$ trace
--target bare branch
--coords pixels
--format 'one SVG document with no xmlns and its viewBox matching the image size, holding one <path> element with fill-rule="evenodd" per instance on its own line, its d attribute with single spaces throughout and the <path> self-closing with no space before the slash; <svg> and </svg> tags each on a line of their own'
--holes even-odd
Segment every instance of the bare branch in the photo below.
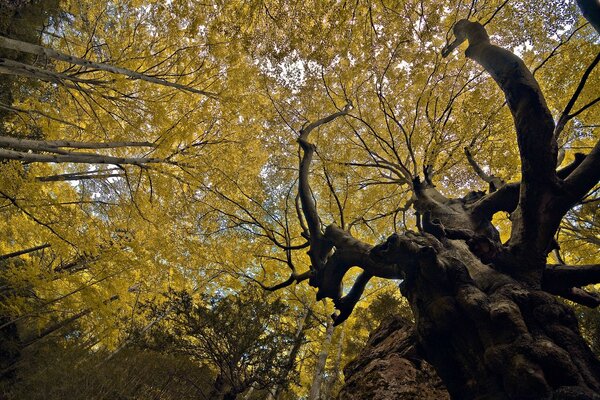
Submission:
<svg viewBox="0 0 600 400">
<path fill-rule="evenodd" d="M 275 285 L 269 286 L 250 276 L 244 274 L 244 277 L 251 280 L 259 285 L 263 290 L 270 291 L 276 291 L 286 287 L 290 286 L 295 283 L 299 283 L 310 278 L 311 274 L 310 270 L 300 274 L 297 274 L 293 272 L 287 280 Z"/>
<path fill-rule="evenodd" d="M 39 140 L 23 139 L 6 136 L 0 136 L 0 146 L 5 147 L 9 147 L 15 149 L 23 150 L 44 151 L 53 152 L 61 148 L 86 149 L 106 149 L 128 147 L 155 147 L 155 144 L 148 142 L 85 142 L 61 140 Z"/>
<path fill-rule="evenodd" d="M 4 149 L 0 149 L 0 159 L 10 159 L 28 162 L 57 163 L 72 163 L 95 164 L 100 164 L 131 165 L 142 166 L 153 163 L 162 163 L 166 161 L 158 158 L 149 158 L 141 157 L 137 158 L 123 157 L 117 157 L 88 153 L 71 152 L 67 154 L 40 154 L 16 151 Z"/>
<path fill-rule="evenodd" d="M 474 159 L 468 147 L 465 147 L 464 149 L 467 159 L 469 163 L 480 178 L 489 184 L 489 189 L 490 193 L 494 192 L 504 185 L 505 183 L 503 180 L 493 175 L 486 174 L 483 170 L 477 163 Z"/>
<path fill-rule="evenodd" d="M 584 72 L 576 89 L 559 118 L 554 131 L 554 138 L 557 139 L 563 130 L 567 122 L 600 100 L 600 98 L 596 99 L 584 106 L 579 110 L 572 114 L 571 111 L 573 108 L 586 83 L 588 78 L 593 70 L 600 61 L 600 51 Z"/>
</svg>

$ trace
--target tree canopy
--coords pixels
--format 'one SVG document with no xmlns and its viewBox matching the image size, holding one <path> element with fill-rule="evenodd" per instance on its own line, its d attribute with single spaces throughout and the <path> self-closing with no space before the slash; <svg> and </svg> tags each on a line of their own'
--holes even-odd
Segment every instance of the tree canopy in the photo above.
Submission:
<svg viewBox="0 0 600 400">
<path fill-rule="evenodd" d="M 54 384 L 57 373 L 45 375 L 54 354 L 61 354 L 82 387 L 96 364 L 110 378 L 110 364 L 126 367 L 151 362 L 169 364 L 170 376 L 157 372 L 155 383 L 132 375 L 131 398 L 187 398 L 211 393 L 203 387 L 221 379 L 234 395 L 296 398 L 308 394 L 315 371 L 328 378 L 318 384 L 330 397 L 340 383 L 339 366 L 355 356 L 370 331 L 391 308 L 410 316 L 409 304 L 420 327 L 418 302 L 424 299 L 397 257 L 409 259 L 427 246 L 442 258 L 453 240 L 468 243 L 462 254 L 454 247 L 454 258 L 469 257 L 512 279 L 586 307 L 600 305 L 597 287 L 586 285 L 600 282 L 598 122 L 600 47 L 593 2 L 500 0 L 426 2 L 421 0 L 377 1 L 126 1 L 9 1 L 0 13 L 0 321 L 1 388 L 9 397 Z M 599 338 L 597 311 L 578 311 L 586 338 L 597 352 Z M 221 337 L 224 349 L 210 348 Z M 396 290 L 401 282 L 406 300 Z"/>
</svg>

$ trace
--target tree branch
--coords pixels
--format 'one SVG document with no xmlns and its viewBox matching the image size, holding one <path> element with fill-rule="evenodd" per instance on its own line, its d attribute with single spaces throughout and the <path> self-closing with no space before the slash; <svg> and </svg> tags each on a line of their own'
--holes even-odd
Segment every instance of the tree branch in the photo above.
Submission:
<svg viewBox="0 0 600 400">
<path fill-rule="evenodd" d="M 189 86 L 171 82 L 162 79 L 147 75 L 124 68 L 102 63 L 93 62 L 85 59 L 76 57 L 47 48 L 33 44 L 12 39 L 6 37 L 0 36 L 0 47 L 55 59 L 84 67 L 90 69 L 94 69 L 127 76 L 133 80 L 141 80 L 161 85 L 166 86 L 193 93 L 200 94 L 213 98 L 215 97 L 215 93 L 199 90 Z"/>
<path fill-rule="evenodd" d="M 570 114 L 574 106 L 586 83 L 588 78 L 595 67 L 600 61 L 600 51 L 584 72 L 576 89 L 571 98 L 565 107 L 558 120 L 553 134 L 556 141 L 563 130 L 567 122 L 574 117 L 593 105 L 600 99 L 596 99 L 584 106 L 579 110 L 572 114 Z"/>
<path fill-rule="evenodd" d="M 587 285 L 600 283 L 600 264 L 592 264 L 588 265 L 579 265 L 575 266 L 571 265 L 547 265 L 544 274 L 543 282 L 546 287 L 565 289 L 566 288 L 586 286 Z"/>
<path fill-rule="evenodd" d="M 489 184 L 489 191 L 490 193 L 494 192 L 504 185 L 505 183 L 503 180 L 493 175 L 489 175 L 484 172 L 474 159 L 468 147 L 465 147 L 464 150 L 468 161 L 476 173 L 481 179 Z"/>
<path fill-rule="evenodd" d="M 564 180 L 564 185 L 565 193 L 561 205 L 560 212 L 564 215 L 571 207 L 582 199 L 600 180 L 600 139 L 589 154 L 583 160 Z"/>
<path fill-rule="evenodd" d="M 2 255 L 0 255 L 0 261 L 20 256 L 26 254 L 34 252 L 50 247 L 50 244 L 44 244 L 42 245 L 37 246 L 30 248 L 29 248 L 14 252 Z"/>
<path fill-rule="evenodd" d="M 577 3 L 585 19 L 588 20 L 598 33 L 600 35 L 600 3 L 596 0 L 577 0 Z"/>
<path fill-rule="evenodd" d="M 60 140 L 39 140 L 23 139 L 6 136 L 0 136 L 0 147 L 9 147 L 9 148 L 22 150 L 43 151 L 53 152 L 61 148 L 86 149 L 106 149 L 128 147 L 156 147 L 156 145 L 150 142 L 87 142 Z"/>
<path fill-rule="evenodd" d="M 166 161 L 156 158 L 149 158 L 141 157 L 137 158 L 125 157 L 117 157 L 88 153 L 71 152 L 67 154 L 40 154 L 16 151 L 4 149 L 0 149 L 0 159 L 11 159 L 26 162 L 59 163 L 72 163 L 95 164 L 105 164 L 128 165 L 144 166 L 145 164 L 156 163 L 162 163 Z"/>
<path fill-rule="evenodd" d="M 512 213 L 518 207 L 520 188 L 520 183 L 510 183 L 503 186 L 495 192 L 488 194 L 478 201 L 472 206 L 471 211 L 474 215 L 484 219 L 491 220 L 494 214 L 501 211 Z M 565 179 L 586 159 L 586 155 L 579 153 L 575 153 L 573 162 L 556 172 L 559 179 Z"/>
<path fill-rule="evenodd" d="M 300 274 L 293 272 L 287 280 L 275 285 L 269 286 L 264 284 L 258 280 L 248 275 L 243 276 L 251 280 L 259 285 L 263 290 L 270 291 L 276 291 L 283 288 L 290 286 L 294 283 L 299 283 L 310 278 L 311 274 L 310 270 Z"/>
<path fill-rule="evenodd" d="M 541 276 L 549 246 L 562 216 L 554 215 L 548 216 L 547 211 L 558 189 L 559 181 L 556 173 L 557 145 L 554 135 L 554 122 L 538 83 L 520 58 L 511 52 L 491 44 L 485 28 L 480 24 L 461 19 L 454 27 L 456 40 L 443 49 L 442 54 L 446 56 L 461 43 L 468 39 L 469 45 L 464 54 L 482 65 L 504 92 L 508 104 L 514 120 L 520 154 L 522 179 L 519 189 L 518 213 L 514 214 L 510 242 L 510 248 L 521 266 L 520 278 L 536 285 L 540 284 Z"/>
<path fill-rule="evenodd" d="M 299 171 L 299 196 L 303 212 L 310 236 L 310 248 L 309 253 L 313 267 L 318 270 L 324 265 L 325 258 L 331 247 L 323 241 L 323 235 L 321 229 L 321 223 L 309 183 L 310 166 L 315 149 L 314 145 L 308 142 L 308 137 L 313 130 L 338 118 L 347 114 L 352 106 L 349 102 L 342 110 L 309 124 L 300 130 L 300 137 L 297 139 L 303 151 L 303 155 L 300 162 Z"/>
</svg>

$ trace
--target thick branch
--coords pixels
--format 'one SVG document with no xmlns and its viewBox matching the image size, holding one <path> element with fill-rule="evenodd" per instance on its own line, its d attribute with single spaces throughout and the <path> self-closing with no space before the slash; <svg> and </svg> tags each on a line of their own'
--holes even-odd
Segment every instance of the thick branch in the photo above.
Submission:
<svg viewBox="0 0 600 400">
<path fill-rule="evenodd" d="M 393 262 L 388 263 L 380 258 L 372 256 L 373 246 L 356 239 L 348 232 L 334 225 L 328 225 L 323 238 L 335 247 L 335 251 L 328 257 L 323 267 L 317 271 L 314 280 L 318 288 L 317 299 L 332 298 L 336 307 L 341 312 L 334 317 L 336 325 L 342 323 L 351 313 L 354 307 L 359 300 L 370 278 L 374 276 L 390 279 L 395 279 L 403 277 L 403 273 L 397 263 L 404 261 L 395 257 Z M 342 282 L 345 275 L 353 265 L 361 268 L 365 271 L 358 277 L 349 293 L 342 298 Z"/>
<path fill-rule="evenodd" d="M 0 261 L 20 256 L 26 254 L 34 252 L 50 247 L 50 244 L 45 244 L 41 245 L 26 249 L 6 254 L 2 255 L 0 255 Z"/>
<path fill-rule="evenodd" d="M 362 296 L 365 288 L 372 276 L 369 272 L 363 271 L 358 277 L 347 295 L 334 302 L 336 309 L 339 310 L 339 314 L 334 314 L 334 327 L 344 322 L 351 314 L 355 306 Z"/>
<path fill-rule="evenodd" d="M 165 161 L 157 158 L 150 158 L 142 157 L 136 158 L 107 156 L 97 154 L 73 152 L 66 154 L 40 154 L 16 151 L 4 149 L 0 149 L 0 159 L 10 159 L 28 162 L 57 163 L 73 163 L 96 164 L 136 165 L 137 166 L 142 166 L 146 164 L 157 163 L 161 163 Z"/>
<path fill-rule="evenodd" d="M 573 302 L 592 308 L 597 308 L 600 304 L 600 296 L 596 293 L 590 292 L 583 289 L 577 287 L 573 287 L 573 288 L 557 290 L 553 291 L 548 289 L 548 292 L 562 297 Z"/>
<path fill-rule="evenodd" d="M 600 3 L 596 0 L 577 0 L 577 3 L 585 19 L 588 20 L 598 33 L 600 34 Z"/>
<path fill-rule="evenodd" d="M 298 141 L 303 151 L 303 155 L 300 162 L 299 171 L 299 195 L 302 209 L 310 235 L 310 249 L 309 253 L 314 268 L 319 269 L 324 265 L 325 258 L 331 247 L 323 242 L 323 235 L 321 229 L 321 224 L 316 205 L 312 195 L 309 181 L 310 167 L 315 148 L 313 144 L 308 142 L 308 137 L 313 130 L 339 117 L 347 114 L 351 107 L 349 103 L 343 110 L 339 111 L 312 123 L 300 130 L 300 136 Z"/>
<path fill-rule="evenodd" d="M 554 122 L 538 83 L 520 58 L 509 51 L 491 44 L 485 28 L 478 23 L 461 20 L 454 26 L 455 42 L 447 46 L 442 53 L 446 55 L 459 44 L 468 39 L 469 45 L 465 53 L 467 57 L 476 61 L 486 69 L 503 91 L 514 119 L 521 161 L 522 181 L 520 185 L 518 213 L 513 214 L 513 225 L 511 233 L 510 248 L 523 269 L 520 278 L 535 285 L 539 284 L 549 246 L 562 216 L 557 213 L 549 216 L 547 211 L 555 198 L 559 183 L 555 169 L 557 157 L 557 145 L 554 135 Z"/>
<path fill-rule="evenodd" d="M 155 144 L 148 142 L 85 142 L 61 140 L 39 140 L 23 139 L 6 136 L 0 136 L 0 147 L 7 147 L 20 150 L 44 151 L 53 152 L 61 148 L 84 149 L 106 149 L 128 147 L 155 147 Z"/>
<path fill-rule="evenodd" d="M 553 137 L 554 123 L 538 83 L 520 58 L 511 52 L 491 44 L 485 28 L 479 23 L 462 20 L 455 25 L 454 30 L 456 37 L 455 43 L 459 44 L 468 39 L 470 44 L 465 53 L 467 57 L 476 61 L 486 69 L 504 92 L 515 123 L 522 164 L 524 182 L 553 182 L 557 147 Z"/>
<path fill-rule="evenodd" d="M 502 211 L 512 213 L 516 208 L 518 204 L 520 189 L 520 183 L 511 183 L 503 186 L 498 190 L 489 194 L 473 205 L 472 212 L 474 216 L 490 221 L 494 214 Z"/>
<path fill-rule="evenodd" d="M 600 139 L 593 149 L 582 161 L 568 176 L 564 181 L 566 192 L 560 212 L 564 215 L 571 207 L 582 199 L 600 180 Z"/>
<path fill-rule="evenodd" d="M 510 183 L 503 186 L 498 190 L 485 196 L 473 205 L 471 212 L 477 217 L 491 220 L 494 214 L 502 211 L 512 213 L 518 207 L 520 188 L 520 183 Z M 586 155 L 579 153 L 575 153 L 573 162 L 561 169 L 557 170 L 556 175 L 561 179 L 566 179 L 586 159 Z"/>
<path fill-rule="evenodd" d="M 543 282 L 545 287 L 560 288 L 566 288 L 586 286 L 587 285 L 600 283 L 600 264 L 593 264 L 589 265 L 579 265 L 575 266 L 569 265 L 548 265 L 545 270 Z"/>
</svg>

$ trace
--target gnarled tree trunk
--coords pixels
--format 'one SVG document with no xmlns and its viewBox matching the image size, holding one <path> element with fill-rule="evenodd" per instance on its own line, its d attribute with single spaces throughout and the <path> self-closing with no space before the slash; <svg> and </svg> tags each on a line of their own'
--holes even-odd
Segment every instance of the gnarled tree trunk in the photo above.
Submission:
<svg viewBox="0 0 600 400">
<path fill-rule="evenodd" d="M 433 365 L 444 382 L 452 398 L 465 400 L 486 399 L 598 399 L 600 391 L 600 364 L 580 335 L 574 314 L 556 295 L 592 307 L 600 305 L 599 297 L 582 289 L 584 285 L 600 282 L 600 265 L 580 266 L 548 266 L 545 259 L 555 246 L 554 235 L 563 216 L 600 181 L 600 141 L 587 156 L 578 155 L 573 163 L 556 172 L 557 152 L 554 121 L 537 82 L 519 57 L 490 43 L 486 30 L 478 23 L 461 20 L 453 28 L 457 40 L 442 51 L 445 57 L 466 39 L 470 42 L 465 54 L 485 68 L 503 91 L 514 119 L 521 161 L 522 182 L 507 184 L 490 178 L 490 193 L 472 192 L 461 198 L 448 198 L 434 188 L 428 166 L 424 168 L 424 181 L 411 176 L 415 210 L 423 217 L 418 231 L 391 235 L 386 242 L 374 247 L 356 239 L 344 229 L 331 224 L 323 231 L 309 183 L 310 165 L 315 147 L 308 139 L 310 131 L 350 112 L 351 104 L 338 112 L 308 125 L 300 131 L 299 143 L 303 151 L 299 172 L 299 195 L 305 220 L 304 236 L 309 238 L 311 269 L 309 275 L 292 273 L 289 283 L 309 278 L 310 284 L 318 288 L 317 299 L 331 297 L 339 311 L 334 323 L 341 323 L 349 316 L 371 277 L 402 278 L 401 290 L 410 303 L 416 322 L 416 337 L 421 354 Z M 511 213 L 512 228 L 509 242 L 501 243 L 499 234 L 491 222 L 494 214 L 502 211 Z M 354 265 L 364 270 L 346 296 L 341 296 L 341 282 L 346 272 Z"/>
</svg>

